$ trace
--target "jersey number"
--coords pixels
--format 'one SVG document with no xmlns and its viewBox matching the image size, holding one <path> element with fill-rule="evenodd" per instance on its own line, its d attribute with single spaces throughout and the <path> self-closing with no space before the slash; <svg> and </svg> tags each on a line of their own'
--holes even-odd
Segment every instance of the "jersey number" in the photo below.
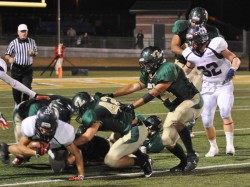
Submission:
<svg viewBox="0 0 250 187">
<path fill-rule="evenodd" d="M 119 102 L 115 99 L 107 97 L 101 97 L 101 102 L 100 100 L 99 105 L 104 107 L 108 110 L 109 110 L 110 113 L 114 115 L 117 115 L 120 107 L 120 102 Z"/>
<path fill-rule="evenodd" d="M 216 68 L 218 68 L 218 66 L 215 62 L 211 62 L 213 63 L 210 63 L 205 66 L 197 66 L 197 69 L 201 71 L 202 71 L 203 74 L 208 77 L 216 76 L 222 73 L 220 69 L 217 71 L 216 72 Z"/>
</svg>

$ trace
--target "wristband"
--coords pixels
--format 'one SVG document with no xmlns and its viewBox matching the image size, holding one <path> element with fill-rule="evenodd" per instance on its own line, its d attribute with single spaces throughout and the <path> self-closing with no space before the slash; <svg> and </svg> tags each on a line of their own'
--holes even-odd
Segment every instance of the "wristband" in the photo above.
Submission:
<svg viewBox="0 0 250 187">
<path fill-rule="evenodd" d="M 150 101 L 154 99 L 154 96 L 148 93 L 146 94 L 142 97 L 142 98 L 144 102 L 144 103 L 148 103 Z"/>
</svg>

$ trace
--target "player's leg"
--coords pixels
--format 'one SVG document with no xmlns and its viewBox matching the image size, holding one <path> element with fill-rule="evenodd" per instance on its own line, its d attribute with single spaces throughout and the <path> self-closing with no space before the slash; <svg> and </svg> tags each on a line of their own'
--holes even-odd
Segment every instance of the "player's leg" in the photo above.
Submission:
<svg viewBox="0 0 250 187">
<path fill-rule="evenodd" d="M 233 106 L 234 100 L 233 90 L 233 86 L 232 84 L 228 84 L 220 88 L 220 93 L 218 97 L 218 104 L 220 111 L 221 118 L 223 119 L 223 125 L 226 138 L 226 154 L 233 155 L 235 154 L 235 150 L 233 141 L 234 137 L 234 125 L 233 120 L 231 116 L 231 111 Z"/>
<path fill-rule="evenodd" d="M 209 153 L 206 153 L 205 157 L 213 157 L 219 153 L 219 151 L 216 140 L 216 130 L 213 123 L 215 113 L 217 106 L 217 96 L 214 94 L 203 94 L 204 104 L 204 109 L 201 115 L 204 128 L 205 128 L 206 135 L 210 144 L 210 148 L 208 152 Z"/>
</svg>

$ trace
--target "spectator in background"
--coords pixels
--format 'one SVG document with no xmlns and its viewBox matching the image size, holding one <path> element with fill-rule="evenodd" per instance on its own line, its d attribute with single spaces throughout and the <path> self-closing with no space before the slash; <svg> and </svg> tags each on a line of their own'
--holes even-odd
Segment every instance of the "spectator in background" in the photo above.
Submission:
<svg viewBox="0 0 250 187">
<path fill-rule="evenodd" d="M 34 39 L 28 37 L 28 28 L 26 24 L 20 24 L 17 31 L 18 37 L 10 42 L 10 43 L 5 53 L 5 58 L 10 64 L 11 73 L 11 77 L 16 80 L 23 84 L 30 89 L 32 84 L 33 78 L 33 68 L 32 70 L 33 57 L 37 56 L 38 52 L 36 43 Z M 30 95 L 24 94 L 22 96 L 22 92 L 19 91 L 14 88 L 12 90 L 15 103 L 15 105 L 17 105 L 22 101 L 28 100 Z"/>
<path fill-rule="evenodd" d="M 137 35 L 136 38 L 137 40 L 135 44 L 135 49 L 137 45 L 140 49 L 142 49 L 144 48 L 144 42 L 143 44 L 144 40 L 143 42 L 144 38 L 144 35 L 142 30 L 140 30 Z"/>
<path fill-rule="evenodd" d="M 67 32 L 67 36 L 69 37 L 70 41 L 70 46 L 74 46 L 75 44 L 76 34 L 76 30 L 74 28 L 70 27 L 70 28 Z"/>
<path fill-rule="evenodd" d="M 61 40 L 60 45 L 59 43 L 56 47 L 55 45 L 54 52 L 54 56 L 56 61 L 55 68 L 56 75 L 58 75 L 58 78 L 62 78 L 63 72 L 62 68 L 64 53 L 64 44 Z"/>
<path fill-rule="evenodd" d="M 88 47 L 89 45 L 89 39 L 88 34 L 86 31 L 84 34 L 79 36 L 77 39 L 77 43 L 76 43 L 78 47 Z"/>
</svg>

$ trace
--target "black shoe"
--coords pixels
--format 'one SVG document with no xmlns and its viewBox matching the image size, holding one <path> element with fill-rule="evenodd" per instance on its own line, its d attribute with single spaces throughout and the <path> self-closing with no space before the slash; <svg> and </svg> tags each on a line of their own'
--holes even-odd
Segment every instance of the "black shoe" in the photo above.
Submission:
<svg viewBox="0 0 250 187">
<path fill-rule="evenodd" d="M 187 156 L 187 165 L 184 169 L 185 172 L 188 172 L 195 169 L 196 168 L 199 161 L 199 154 L 195 152 L 196 153 L 189 153 Z"/>
<path fill-rule="evenodd" d="M 148 155 L 146 155 L 147 157 L 144 163 L 141 167 L 144 173 L 145 177 L 150 177 L 152 175 L 153 171 L 152 166 L 152 162 L 153 162 L 151 158 L 150 159 Z"/>
<path fill-rule="evenodd" d="M 181 163 L 176 166 L 170 169 L 170 172 L 173 173 L 179 172 L 183 172 L 186 165 L 185 165 Z"/>
<path fill-rule="evenodd" d="M 3 164 L 6 165 L 9 163 L 9 158 L 8 149 L 8 145 L 5 143 L 0 143 L 0 158 Z"/>
</svg>

